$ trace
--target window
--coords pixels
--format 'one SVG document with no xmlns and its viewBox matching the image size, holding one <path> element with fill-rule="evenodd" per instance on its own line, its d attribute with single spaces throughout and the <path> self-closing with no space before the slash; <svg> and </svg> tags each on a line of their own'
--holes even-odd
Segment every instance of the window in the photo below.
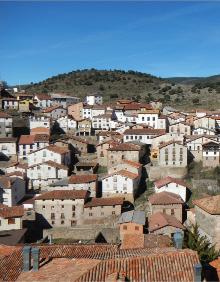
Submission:
<svg viewBox="0 0 220 282">
<path fill-rule="evenodd" d="M 72 217 L 75 217 L 75 212 L 73 212 L 72 215 Z"/>
<path fill-rule="evenodd" d="M 139 226 L 135 226 L 135 230 L 139 231 L 137 230 L 139 230 Z"/>
<path fill-rule="evenodd" d="M 15 218 L 9 218 L 8 220 L 8 224 L 15 224 Z"/>
<path fill-rule="evenodd" d="M 64 206 L 64 205 L 61 206 L 63 210 Z"/>
<path fill-rule="evenodd" d="M 45 205 L 44 206 L 43 204 L 42 209 L 45 209 Z"/>
<path fill-rule="evenodd" d="M 65 219 L 65 217 L 64 213 L 61 213 L 61 219 Z"/>
<path fill-rule="evenodd" d="M 104 214 L 104 212 L 101 212 L 102 217 Z"/>
<path fill-rule="evenodd" d="M 166 209 L 163 209 L 163 213 L 166 214 Z"/>
<path fill-rule="evenodd" d="M 72 209 L 72 211 L 75 211 L 75 206 L 73 204 Z"/>
<path fill-rule="evenodd" d="M 175 213 L 174 209 L 171 209 L 171 215 L 175 215 Z"/>
<path fill-rule="evenodd" d="M 54 225 L 55 223 L 55 221 L 52 221 L 51 224 Z"/>
<path fill-rule="evenodd" d="M 92 216 L 92 213 L 89 213 L 89 216 Z"/>
<path fill-rule="evenodd" d="M 124 225 L 123 228 L 123 230 L 127 230 L 127 225 Z"/>
<path fill-rule="evenodd" d="M 115 211 L 112 211 L 112 215 L 115 215 Z"/>
<path fill-rule="evenodd" d="M 51 209 L 54 209 L 54 206 L 51 206 Z"/>
<path fill-rule="evenodd" d="M 61 220 L 61 225 L 62 225 L 66 222 L 64 220 Z"/>
<path fill-rule="evenodd" d="M 55 219 L 55 213 L 51 213 L 51 219 Z"/>
</svg>

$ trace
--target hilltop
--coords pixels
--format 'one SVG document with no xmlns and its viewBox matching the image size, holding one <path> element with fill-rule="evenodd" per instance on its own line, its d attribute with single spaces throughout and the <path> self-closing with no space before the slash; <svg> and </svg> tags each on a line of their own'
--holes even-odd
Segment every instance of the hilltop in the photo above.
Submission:
<svg viewBox="0 0 220 282">
<path fill-rule="evenodd" d="M 187 109 L 202 108 L 213 109 L 220 108 L 219 95 L 220 97 L 220 75 L 205 78 L 201 77 L 176 77 L 163 79 L 150 74 L 129 70 L 131 71 L 115 70 L 106 70 L 87 69 L 83 70 L 78 70 L 67 73 L 60 74 L 49 78 L 38 83 L 32 83 L 28 85 L 24 85 L 21 87 L 30 93 L 47 93 L 54 92 L 59 93 L 63 92 L 73 96 L 77 96 L 82 98 L 89 93 L 99 92 L 103 94 L 105 103 L 120 98 L 130 98 L 144 102 L 148 102 L 151 100 L 160 100 L 166 105 L 171 105 L 179 109 Z"/>
</svg>

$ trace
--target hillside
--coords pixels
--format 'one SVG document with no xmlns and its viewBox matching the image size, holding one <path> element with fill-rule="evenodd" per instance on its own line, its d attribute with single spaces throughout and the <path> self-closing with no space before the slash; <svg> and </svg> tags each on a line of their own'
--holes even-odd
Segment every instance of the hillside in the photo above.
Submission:
<svg viewBox="0 0 220 282">
<path fill-rule="evenodd" d="M 198 108 L 215 109 L 220 108 L 220 76 L 214 76 L 206 78 L 199 78 L 195 77 L 185 78 L 171 78 L 163 79 L 144 73 L 134 71 L 86 69 L 84 70 L 78 70 L 67 73 L 57 75 L 40 82 L 28 85 L 25 85 L 21 88 L 30 93 L 47 93 L 54 92 L 59 93 L 63 92 L 71 95 L 80 97 L 82 98 L 89 93 L 99 92 L 103 94 L 104 100 L 105 102 L 114 101 L 114 99 L 123 98 L 131 98 L 139 101 L 148 102 L 152 100 L 160 100 L 166 105 L 170 105 L 179 109 L 183 109 L 188 110 Z"/>
</svg>

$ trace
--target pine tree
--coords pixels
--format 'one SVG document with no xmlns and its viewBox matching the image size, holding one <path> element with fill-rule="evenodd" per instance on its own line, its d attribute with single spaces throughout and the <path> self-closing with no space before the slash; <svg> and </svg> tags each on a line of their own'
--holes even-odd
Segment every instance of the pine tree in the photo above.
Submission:
<svg viewBox="0 0 220 282">
<path fill-rule="evenodd" d="M 201 236 L 199 233 L 199 228 L 197 224 L 196 225 L 192 225 L 192 227 L 191 229 L 187 231 L 185 239 L 185 244 L 187 248 L 197 251 L 200 259 L 201 263 L 207 263 L 217 258 L 219 253 L 216 249 L 215 245 L 213 245 L 211 244 L 206 236 Z"/>
</svg>

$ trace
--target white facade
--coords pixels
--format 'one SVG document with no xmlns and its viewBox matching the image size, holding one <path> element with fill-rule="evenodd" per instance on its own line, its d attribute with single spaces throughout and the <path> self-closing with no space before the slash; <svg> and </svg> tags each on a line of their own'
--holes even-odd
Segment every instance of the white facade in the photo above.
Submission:
<svg viewBox="0 0 220 282">
<path fill-rule="evenodd" d="M 158 189 L 155 185 L 155 191 L 156 193 L 165 192 L 163 191 L 167 192 L 171 192 L 176 194 L 180 196 L 184 202 L 186 202 L 187 190 L 187 188 L 186 187 L 176 183 L 172 182 L 167 184 L 166 184 L 163 186 L 159 188 Z"/>
<path fill-rule="evenodd" d="M 92 119 L 92 107 L 89 107 L 85 106 L 82 111 L 82 118 L 84 119 L 88 119 L 86 118 L 91 119 Z"/>
<path fill-rule="evenodd" d="M 21 159 L 26 160 L 28 159 L 28 155 L 32 152 L 48 146 L 49 144 L 49 142 L 43 142 L 37 141 L 39 142 L 35 142 L 32 144 L 26 144 L 20 145 L 19 143 L 19 147 L 18 150 L 19 148 L 18 157 Z"/>
<path fill-rule="evenodd" d="M 59 164 L 55 164 L 55 162 L 52 166 L 50 163 L 44 163 L 40 164 L 34 165 L 27 169 L 27 176 L 29 179 L 31 183 L 31 187 L 34 188 L 41 188 L 45 186 L 47 186 L 55 182 L 68 176 L 68 168 L 59 168 Z"/>
<path fill-rule="evenodd" d="M 37 95 L 35 95 L 34 98 L 34 100 L 38 101 L 37 102 L 36 106 L 43 109 L 49 107 L 51 107 L 53 103 L 52 101 L 52 97 L 51 99 L 39 99 Z"/>
<path fill-rule="evenodd" d="M 57 119 L 57 121 L 59 125 L 60 128 L 66 133 L 71 130 L 73 130 L 77 128 L 77 122 L 73 119 L 70 118 L 66 116 L 65 117 L 61 117 Z"/>
<path fill-rule="evenodd" d="M 11 142 L 4 141 L 6 142 L 1 141 L 1 137 L 0 140 L 0 152 L 4 155 L 8 157 L 11 157 L 16 155 L 17 153 L 16 146 L 16 142 L 17 141 Z"/>
<path fill-rule="evenodd" d="M 46 128 L 50 129 L 51 127 L 51 119 L 47 117 L 30 117 L 29 120 L 29 124 L 30 130 L 34 128 L 43 127 L 41 128 Z"/>
<path fill-rule="evenodd" d="M 12 219 L 10 218 L 4 218 L 0 216 L 0 231 L 2 231 L 17 230 L 22 229 L 22 218 L 20 217 L 16 217 Z"/>
<path fill-rule="evenodd" d="M 99 104 L 101 105 L 103 101 L 103 100 L 102 96 L 98 95 L 87 95 L 85 99 L 85 101 L 88 105 L 92 105 Z"/>
<path fill-rule="evenodd" d="M 52 161 L 59 164 L 63 164 L 67 166 L 69 165 L 71 160 L 70 155 L 70 151 L 69 151 L 65 153 L 60 153 L 55 151 L 56 149 L 56 148 L 52 151 L 46 148 L 44 148 L 33 152 L 28 155 L 28 165 L 29 167 L 34 165 L 37 164 L 43 163 L 48 161 Z"/>
<path fill-rule="evenodd" d="M 12 98 L 10 99 L 3 99 L 2 102 L 2 108 L 6 110 L 9 109 L 17 110 L 19 106 L 19 102 L 15 97 L 14 99 Z"/>
<path fill-rule="evenodd" d="M 215 135 L 215 131 L 211 129 L 207 128 L 200 127 L 193 129 L 192 132 L 193 135 Z"/>
<path fill-rule="evenodd" d="M 25 195 L 25 185 L 26 185 L 24 180 L 19 178 L 15 178 L 15 180 L 11 184 L 9 188 L 5 187 L 1 184 L 0 185 L 0 195 L 1 203 L 6 205 L 10 207 L 16 205 Z"/>
<path fill-rule="evenodd" d="M 139 124 L 146 124 L 148 126 L 155 128 L 155 129 L 158 128 L 158 113 L 153 113 L 139 112 L 138 114 L 137 121 L 136 119 L 138 125 Z"/>
</svg>

